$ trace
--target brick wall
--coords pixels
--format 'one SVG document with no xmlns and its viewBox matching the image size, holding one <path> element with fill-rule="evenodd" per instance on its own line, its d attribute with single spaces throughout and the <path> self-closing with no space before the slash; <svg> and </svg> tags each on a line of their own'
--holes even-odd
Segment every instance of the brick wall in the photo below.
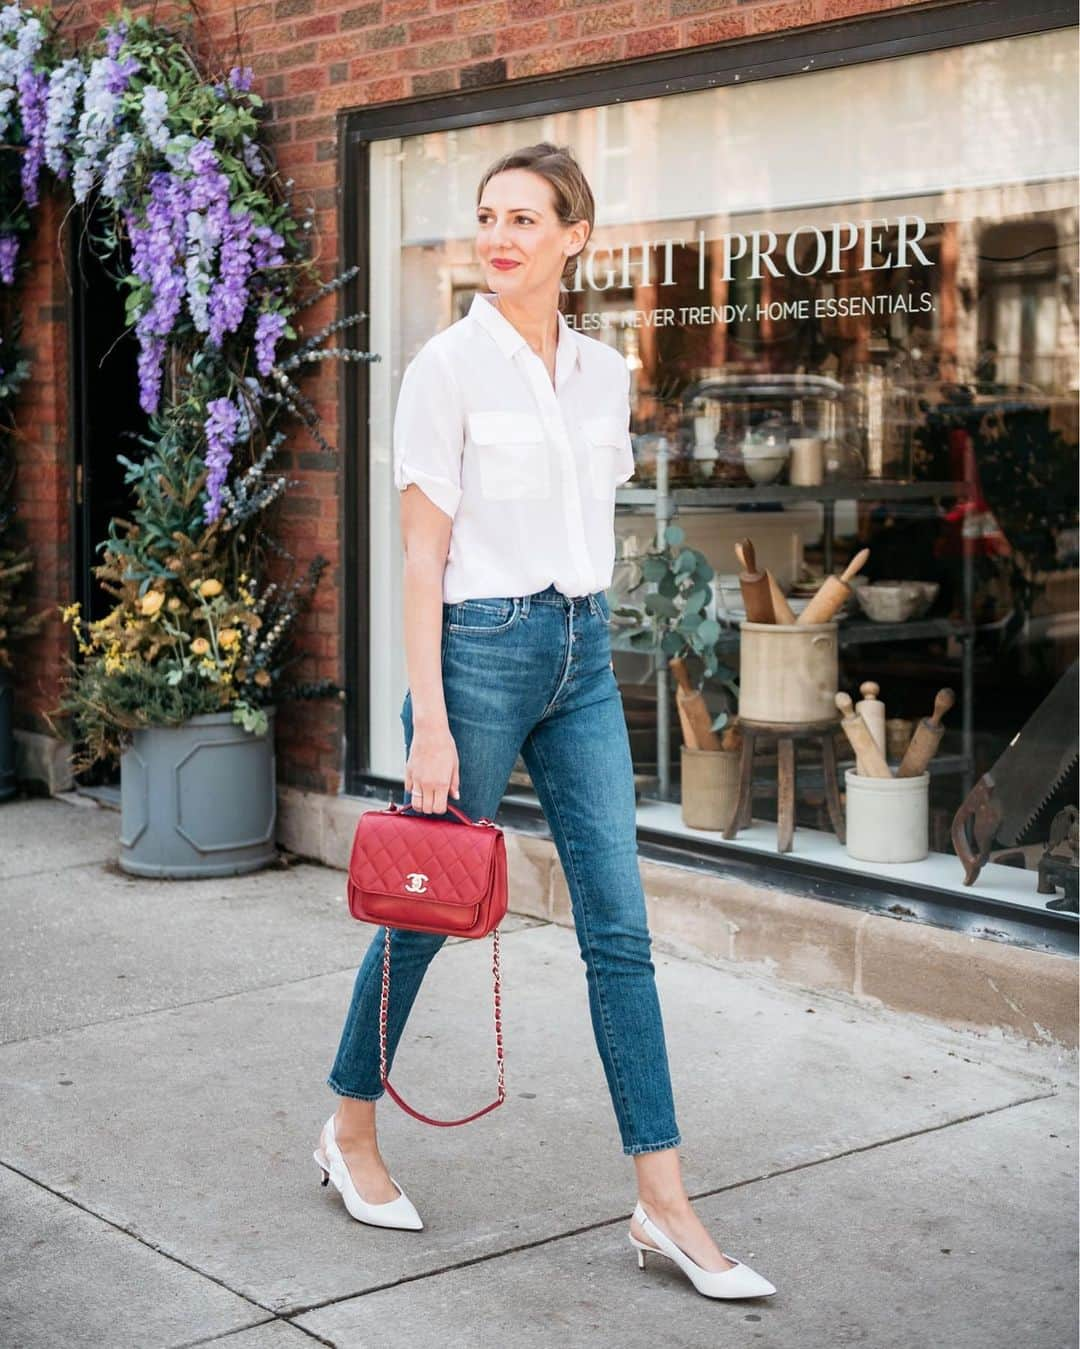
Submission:
<svg viewBox="0 0 1080 1349">
<path fill-rule="evenodd" d="M 68 387 L 68 302 L 65 273 L 57 238 L 64 209 L 59 200 L 44 196 L 34 218 L 35 229 L 23 248 L 30 265 L 19 288 L 18 303 L 24 321 L 20 340 L 31 362 L 31 376 L 24 386 L 16 412 L 17 430 L 15 498 L 18 519 L 35 560 L 27 595 L 28 611 L 46 610 L 49 616 L 37 636 L 18 645 L 14 655 L 16 726 L 48 734 L 44 713 L 54 707 L 70 644 L 69 630 L 61 622 L 57 607 L 73 598 L 72 547 L 72 465 L 69 430 Z"/>
<path fill-rule="evenodd" d="M 199 0 L 199 40 L 227 66 L 237 59 L 255 68 L 257 92 L 269 101 L 269 130 L 283 174 L 295 180 L 298 203 L 316 206 L 315 254 L 327 278 L 339 270 L 336 131 L 338 111 L 488 86 L 713 44 L 904 7 L 904 0 L 790 0 L 786 3 L 717 3 L 713 0 L 393 0 L 260 0 L 246 5 L 227 0 Z M 28 439 L 22 450 L 21 509 L 38 553 L 37 600 L 67 602 L 71 588 L 68 529 L 70 468 L 66 415 L 66 335 L 62 280 L 55 249 L 55 210 L 43 212 L 34 252 L 39 265 L 26 297 L 27 335 L 35 347 L 34 388 L 23 401 L 21 417 Z M 343 683 L 341 613 L 341 508 L 338 466 L 298 439 L 284 463 L 301 485 L 285 506 L 286 542 L 302 563 L 320 550 L 332 561 L 301 635 L 306 677 L 329 677 Z M 283 706 L 278 719 L 278 776 L 291 784 L 332 793 L 340 788 L 343 717 L 340 703 L 318 702 Z M 54 700 L 65 641 L 55 621 L 30 650 L 18 691 L 19 723 L 37 728 L 41 710 Z M 333 445 L 337 435 L 337 371 L 330 362 L 305 387 L 324 415 L 324 433 Z M 75 35 L 90 35 L 115 6 L 85 2 L 69 11 L 64 26 Z M 135 3 L 130 9 L 167 21 L 176 7 Z M 309 332 L 332 316 L 333 302 L 308 313 Z"/>
</svg>

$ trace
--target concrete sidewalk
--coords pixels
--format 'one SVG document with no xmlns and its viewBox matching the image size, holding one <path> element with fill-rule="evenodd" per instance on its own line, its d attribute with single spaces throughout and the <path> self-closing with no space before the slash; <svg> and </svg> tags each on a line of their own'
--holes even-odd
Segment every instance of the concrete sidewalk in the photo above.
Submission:
<svg viewBox="0 0 1080 1349">
<path fill-rule="evenodd" d="M 764 1345 L 765 1349 L 969 1349 L 1063 1349 L 1076 1344 L 1076 1060 L 1058 1049 L 969 1033 L 677 956 L 655 941 L 654 960 L 668 1034 L 687 1188 L 719 1244 L 772 1279 L 779 1293 L 760 1302 L 707 1300 L 667 1261 L 639 1271 L 626 1235 L 635 1195 L 633 1162 L 622 1154 L 589 1019 L 584 973 L 573 932 L 556 925 L 510 916 L 501 930 L 507 1103 L 463 1128 L 431 1129 L 386 1100 L 380 1107 L 380 1147 L 427 1223 L 424 1232 L 383 1231 L 351 1221 L 333 1187 L 322 1188 L 311 1150 L 335 1099 L 324 1083 L 369 930 L 346 912 L 343 873 L 308 864 L 213 882 L 155 882 L 128 877 L 115 866 L 117 813 L 44 799 L 0 806 L 0 1344 L 7 1349 L 153 1349 L 211 1343 L 232 1349 L 488 1347 Z M 394 1065 L 393 1084 L 416 1108 L 443 1118 L 467 1113 L 495 1096 L 489 941 L 450 941 L 431 966 Z"/>
</svg>

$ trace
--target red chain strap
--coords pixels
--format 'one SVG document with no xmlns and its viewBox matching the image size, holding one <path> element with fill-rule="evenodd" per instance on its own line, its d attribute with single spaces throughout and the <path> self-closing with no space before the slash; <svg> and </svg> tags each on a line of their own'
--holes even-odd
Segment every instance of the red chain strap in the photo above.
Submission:
<svg viewBox="0 0 1080 1349">
<path fill-rule="evenodd" d="M 436 1120 L 418 1112 L 408 1105 L 389 1083 L 387 1070 L 386 1034 L 388 1010 L 390 971 L 391 928 L 387 927 L 385 933 L 380 1011 L 380 1076 L 383 1085 L 397 1103 L 412 1116 L 428 1124 L 444 1126 L 460 1125 L 475 1119 L 502 1104 L 505 1099 L 505 1075 L 501 1019 L 501 989 L 499 931 L 497 927 L 492 930 L 493 947 L 494 999 L 494 1014 L 498 1071 L 498 1098 L 482 1109 L 461 1119 L 453 1120 Z"/>
</svg>

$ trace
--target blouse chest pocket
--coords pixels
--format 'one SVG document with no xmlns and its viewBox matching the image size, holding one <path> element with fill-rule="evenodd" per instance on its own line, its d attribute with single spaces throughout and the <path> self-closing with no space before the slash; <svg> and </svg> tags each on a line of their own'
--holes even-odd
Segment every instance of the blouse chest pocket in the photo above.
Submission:
<svg viewBox="0 0 1080 1349">
<path fill-rule="evenodd" d="M 536 499 L 549 496 L 550 474 L 547 443 L 542 420 L 534 414 L 492 410 L 469 413 L 467 419 L 468 429 L 479 468 L 480 491 L 484 498 L 493 500 Z"/>
<path fill-rule="evenodd" d="M 625 419 L 611 414 L 585 418 L 582 425 L 588 460 L 588 470 L 587 479 L 592 496 L 609 501 L 614 496 L 616 475 L 626 435 Z"/>
</svg>

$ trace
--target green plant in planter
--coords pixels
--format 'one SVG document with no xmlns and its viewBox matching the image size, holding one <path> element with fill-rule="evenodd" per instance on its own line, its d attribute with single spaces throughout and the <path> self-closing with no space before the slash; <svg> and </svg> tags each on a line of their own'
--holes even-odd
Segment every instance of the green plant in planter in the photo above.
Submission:
<svg viewBox="0 0 1080 1349">
<path fill-rule="evenodd" d="M 138 458 L 120 456 L 134 499 L 129 519 L 113 519 L 94 575 L 116 602 L 100 622 L 85 623 L 76 604 L 61 606 L 79 649 L 56 712 L 64 733 L 87 747 L 80 765 L 122 754 L 138 728 L 177 726 L 195 716 L 230 710 L 234 722 L 259 735 L 269 724 L 268 709 L 285 698 L 341 695 L 331 679 L 297 682 L 292 639 L 327 562 L 316 554 L 297 577 L 276 510 L 289 489 L 304 486 L 284 472 L 306 446 L 289 444 L 287 425 L 329 455 L 317 405 L 297 385 L 306 369 L 326 361 L 379 359 L 336 342 L 363 314 L 325 317 L 336 294 L 358 269 L 327 280 L 311 245 L 314 204 L 301 220 L 271 152 L 266 109 L 249 66 L 225 68 L 197 42 L 195 5 L 180 6 L 169 24 L 123 10 L 109 16 L 95 38 L 75 44 L 49 8 L 27 9 L 13 2 L 0 13 L 0 285 L 13 288 L 30 263 L 19 254 L 45 183 L 89 214 L 84 237 L 125 295 L 126 320 L 136 337 L 139 404 L 151 420 Z M 303 310 L 323 305 L 316 332 L 304 331 Z M 21 556 L 7 566 L 13 581 L 26 574 Z"/>
<path fill-rule="evenodd" d="M 714 570 L 705 555 L 685 544 L 685 533 L 679 525 L 669 524 L 664 533 L 664 548 L 652 547 L 633 559 L 641 576 L 629 589 L 631 593 L 650 583 L 656 588 L 643 593 L 641 606 L 619 605 L 611 609 L 612 616 L 635 620 L 633 630 L 612 633 L 611 647 L 651 653 L 654 658 L 646 679 L 663 663 L 692 655 L 702 661 L 705 678 L 724 688 L 736 707 L 738 700 L 738 673 L 724 662 L 717 645 L 723 632 L 718 622 L 706 614 Z M 710 728 L 718 732 L 735 719 L 726 710 L 715 717 Z"/>
</svg>

